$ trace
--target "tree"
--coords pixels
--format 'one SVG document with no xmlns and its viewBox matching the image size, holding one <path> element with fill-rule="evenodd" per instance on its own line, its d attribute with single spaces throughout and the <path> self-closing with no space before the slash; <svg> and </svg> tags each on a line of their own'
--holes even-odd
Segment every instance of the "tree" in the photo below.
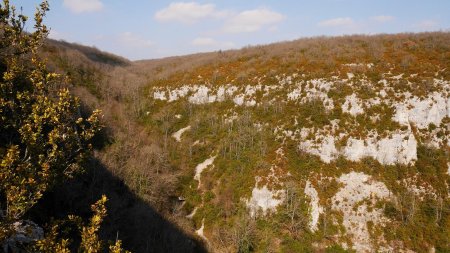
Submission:
<svg viewBox="0 0 450 253">
<path fill-rule="evenodd" d="M 305 213 L 304 206 L 302 206 L 305 202 L 300 195 L 298 190 L 295 185 L 295 182 L 290 181 L 286 183 L 286 190 L 285 207 L 283 211 L 283 215 L 287 218 L 283 224 L 292 238 L 296 239 L 300 237 L 302 231 L 306 228 L 308 221 L 308 217 Z"/>
<path fill-rule="evenodd" d="M 70 95 L 68 88 L 58 88 L 60 84 L 66 81 L 63 76 L 47 71 L 45 62 L 39 59 L 38 52 L 47 36 L 49 31 L 43 23 L 43 19 L 49 8 L 47 1 L 43 1 L 36 10 L 34 32 L 28 33 L 23 30 L 28 17 L 16 13 L 15 7 L 11 5 L 8 0 L 4 0 L 0 7 L 0 167 L 0 242 L 14 234 L 14 223 L 23 219 L 24 214 L 40 199 L 47 190 L 58 182 L 72 177 L 82 170 L 80 165 L 89 153 L 91 149 L 91 139 L 101 128 L 99 121 L 101 111 L 95 110 L 87 119 L 81 116 L 78 99 Z M 90 225 L 82 229 L 82 237 L 89 237 L 98 249 L 97 237 L 93 236 L 98 229 L 102 218 L 106 215 L 105 202 L 107 197 L 103 197 L 93 208 L 94 214 Z M 110 249 L 119 252 L 120 242 Z M 89 250 L 80 246 L 85 252 L 98 252 L 95 250 Z"/>
<path fill-rule="evenodd" d="M 253 251 L 255 246 L 256 232 L 256 220 L 252 217 L 246 212 L 244 212 L 239 214 L 239 215 L 235 221 L 234 227 L 232 231 L 232 238 L 233 244 L 236 248 L 236 252 L 242 253 L 251 252 Z"/>
</svg>

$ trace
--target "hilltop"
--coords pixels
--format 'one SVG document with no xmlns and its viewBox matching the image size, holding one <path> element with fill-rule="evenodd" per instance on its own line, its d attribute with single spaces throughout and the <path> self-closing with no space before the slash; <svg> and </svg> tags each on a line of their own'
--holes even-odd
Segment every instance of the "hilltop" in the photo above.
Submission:
<svg viewBox="0 0 450 253">
<path fill-rule="evenodd" d="M 180 250 L 190 252 L 196 240 L 211 252 L 352 252 L 445 252 L 450 250 L 450 141 L 450 32 L 364 36 L 318 37 L 233 50 L 134 62 L 96 49 L 64 42 L 49 41 L 42 53 L 48 60 L 49 68 L 68 74 L 72 82 L 71 90 L 82 99 L 86 113 L 91 108 L 103 109 L 106 129 L 98 139 L 96 159 L 134 194 L 189 238 L 181 241 L 169 234 L 160 240 L 157 226 L 146 232 L 146 224 L 139 221 L 139 207 L 127 207 L 114 217 L 114 207 L 104 237 L 113 238 L 124 217 L 131 216 L 136 227 L 120 234 L 126 248 L 139 252 L 148 251 L 147 245 L 163 244 L 154 251 Z M 96 185 L 95 191 L 112 191 L 106 183 L 99 188 L 95 178 L 86 184 Z M 55 192 L 55 198 L 64 199 Z M 72 193 L 79 199 L 81 193 Z"/>
</svg>

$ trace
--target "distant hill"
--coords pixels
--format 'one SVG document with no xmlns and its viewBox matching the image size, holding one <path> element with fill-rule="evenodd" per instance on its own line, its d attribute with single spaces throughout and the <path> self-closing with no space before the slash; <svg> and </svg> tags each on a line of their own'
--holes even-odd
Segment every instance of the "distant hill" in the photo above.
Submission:
<svg viewBox="0 0 450 253">
<path fill-rule="evenodd" d="M 82 54 L 90 60 L 95 63 L 105 64 L 109 65 L 118 66 L 126 66 L 130 64 L 129 60 L 123 57 L 112 54 L 107 52 L 101 51 L 99 49 L 78 44 L 74 43 L 69 43 L 65 41 L 48 39 L 46 44 L 48 50 L 56 49 L 61 51 L 72 50 L 76 51 Z"/>
</svg>

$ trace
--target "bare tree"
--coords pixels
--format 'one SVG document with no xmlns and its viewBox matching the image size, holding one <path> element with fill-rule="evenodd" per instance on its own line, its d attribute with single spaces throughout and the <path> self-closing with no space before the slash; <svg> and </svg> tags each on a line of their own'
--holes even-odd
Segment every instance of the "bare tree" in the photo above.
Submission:
<svg viewBox="0 0 450 253">
<path fill-rule="evenodd" d="M 233 231 L 232 239 L 235 246 L 237 252 L 251 252 L 255 245 L 254 246 L 256 228 L 256 224 L 254 218 L 250 216 L 247 212 L 243 212 L 236 221 Z"/>
<path fill-rule="evenodd" d="M 304 198 L 299 193 L 299 191 L 295 182 L 287 182 L 285 192 L 286 190 L 285 207 L 285 213 L 288 219 L 288 220 L 284 225 L 289 232 L 292 238 L 298 238 L 300 235 L 302 230 L 305 228 L 308 221 L 308 217 L 302 211 L 302 206 L 305 202 Z"/>
</svg>

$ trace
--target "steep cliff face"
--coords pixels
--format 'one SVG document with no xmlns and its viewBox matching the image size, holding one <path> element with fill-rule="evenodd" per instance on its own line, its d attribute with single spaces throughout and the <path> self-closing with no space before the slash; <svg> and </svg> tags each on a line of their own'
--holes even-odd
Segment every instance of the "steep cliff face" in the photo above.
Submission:
<svg viewBox="0 0 450 253">
<path fill-rule="evenodd" d="M 164 111 L 183 116 L 173 120 L 170 127 L 178 143 L 172 145 L 177 154 L 174 163 L 184 167 L 188 178 L 179 193 L 186 197 L 185 213 L 196 211 L 192 217 L 196 228 L 202 227 L 202 236 L 208 239 L 211 247 L 218 251 L 228 251 L 223 238 L 229 238 L 228 244 L 239 248 L 239 240 L 223 230 L 237 231 L 236 222 L 246 216 L 257 223 L 251 230 L 255 250 L 284 250 L 306 247 L 317 250 L 329 247 L 340 247 L 358 252 L 416 251 L 444 249 L 449 246 L 447 238 L 449 215 L 445 209 L 449 204 L 449 177 L 446 173 L 450 146 L 450 86 L 448 46 L 441 44 L 433 49 L 427 47 L 424 41 L 434 36 L 444 36 L 448 43 L 448 34 L 423 34 L 316 40 L 323 49 L 310 57 L 306 52 L 315 47 L 292 43 L 285 51 L 294 52 L 291 56 L 270 53 L 271 46 L 251 49 L 240 57 L 231 57 L 213 64 L 198 67 L 151 83 L 147 88 L 150 113 Z M 202 183 L 195 182 L 200 161 L 212 153 L 216 154 L 209 169 L 202 169 Z M 162 125 L 161 119 L 149 116 L 143 120 L 157 128 Z M 382 51 L 382 55 L 374 56 L 365 46 L 367 42 Z M 340 49 L 349 47 L 346 43 L 353 45 L 357 50 L 353 53 Z M 420 232 L 407 232 L 419 226 L 428 228 Z M 406 55 L 413 55 L 417 62 L 406 62 Z M 414 41 L 415 48 L 410 48 L 404 41 Z M 266 243 L 263 238 L 269 234 L 274 237 Z M 413 238 L 419 234 L 423 236 L 419 243 Z"/>
<path fill-rule="evenodd" d="M 449 146 L 450 92 L 450 82 L 436 76 L 432 81 L 433 94 L 413 95 L 412 83 L 407 76 L 401 79 L 402 74 L 395 76 L 382 72 L 384 78 L 374 84 L 363 75 L 349 79 L 342 79 L 335 77 L 320 79 L 310 79 L 303 73 L 292 73 L 274 77 L 278 81 L 272 84 L 242 85 L 233 85 L 196 84 L 170 88 L 164 87 L 152 87 L 151 99 L 172 103 L 185 100 L 189 103 L 199 105 L 208 105 L 211 109 L 222 103 L 230 104 L 227 114 L 239 115 L 239 111 L 256 111 L 263 106 L 264 101 L 270 105 L 278 105 L 292 107 L 312 101 L 323 103 L 323 109 L 331 121 L 327 124 L 309 127 L 299 119 L 295 112 L 283 115 L 274 115 L 268 122 L 257 113 L 252 114 L 256 126 L 253 131 L 271 131 L 281 150 L 288 143 L 295 144 L 291 148 L 319 157 L 322 163 L 333 165 L 336 159 L 341 158 L 355 162 L 370 158 L 382 165 L 394 165 L 414 166 L 418 158 L 417 153 L 418 145 L 425 145 L 431 148 L 446 150 Z M 367 204 L 361 205 L 360 202 L 368 201 L 372 209 L 378 201 L 385 200 L 392 201 L 395 195 L 388 199 L 390 192 L 383 183 L 369 180 L 369 175 L 352 173 L 333 178 L 343 185 L 331 200 L 332 210 L 343 213 L 343 224 L 353 246 L 345 246 L 360 252 L 375 250 L 367 225 L 368 221 L 374 224 L 371 229 L 380 226 L 385 227 L 388 221 L 380 207 L 369 213 Z M 272 168 L 268 184 L 259 176 L 255 176 L 255 186 L 251 192 L 251 198 L 245 202 L 252 218 L 259 212 L 263 216 L 276 211 L 276 207 L 283 204 L 285 192 Z M 312 233 L 316 231 L 320 213 L 323 213 L 323 208 L 316 204 L 318 196 L 308 181 L 304 192 L 311 198 L 311 222 L 309 226 Z M 376 128 L 378 124 L 386 124 L 380 120 L 381 112 L 375 111 L 375 107 L 390 108 L 392 116 L 388 119 L 392 124 L 399 123 L 396 128 L 382 131 Z M 344 84 L 351 93 L 343 98 L 331 98 L 328 94 L 336 90 L 339 83 L 339 90 Z M 233 121 L 218 112 L 218 117 L 232 129 Z M 400 82 L 406 82 L 410 85 L 404 91 L 393 88 Z M 378 244 L 387 244 L 379 250 L 387 251 L 392 250 L 382 237 L 378 238 Z M 361 88 L 370 90 L 373 95 L 368 98 L 362 99 Z M 175 140 L 180 141 L 180 134 L 191 127 L 187 126 L 174 133 Z M 358 122 L 357 115 L 363 115 L 364 119 L 370 121 L 372 127 L 365 126 L 364 121 Z M 332 115 L 334 109 L 342 112 L 342 117 Z M 408 186 L 409 190 L 419 187 L 413 183 Z M 212 159 L 208 159 L 196 167 L 204 168 L 203 164 Z M 199 180 L 198 168 L 193 179 Z M 310 121 L 309 117 L 301 120 Z M 276 186 L 281 189 L 271 189 Z M 421 140 L 420 144 L 415 136 Z M 308 117 L 318 116 L 313 114 Z"/>
</svg>

